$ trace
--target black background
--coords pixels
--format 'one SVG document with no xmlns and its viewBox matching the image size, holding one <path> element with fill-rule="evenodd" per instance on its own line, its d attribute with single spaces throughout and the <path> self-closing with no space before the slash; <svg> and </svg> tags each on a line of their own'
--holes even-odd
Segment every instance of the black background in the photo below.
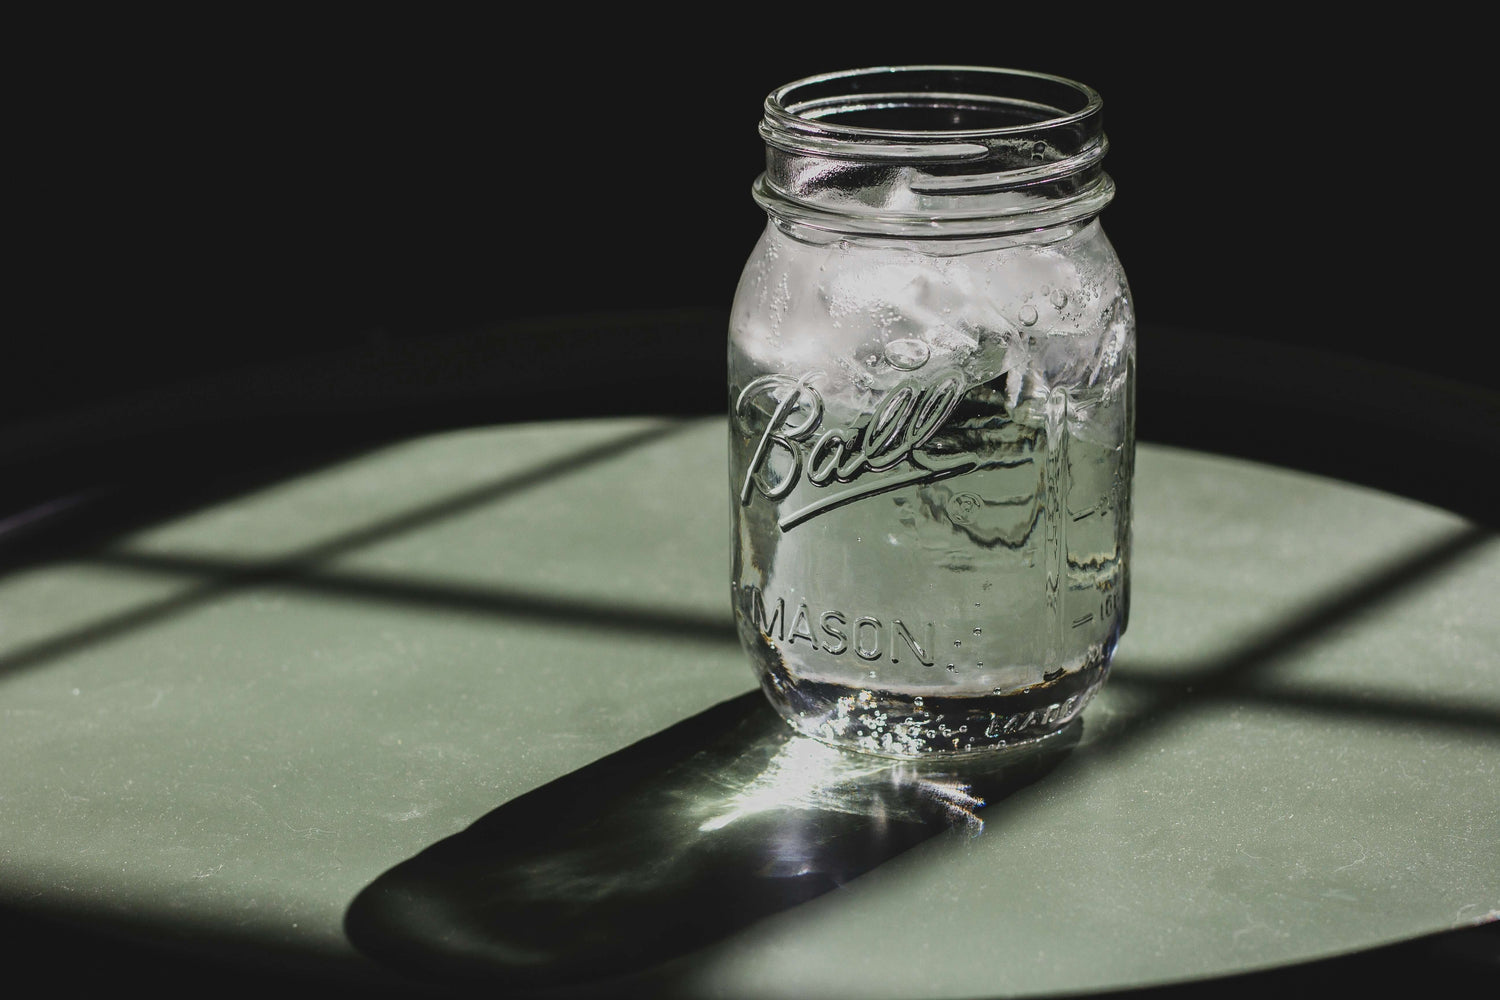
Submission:
<svg viewBox="0 0 1500 1000">
<path fill-rule="evenodd" d="M 1486 187 L 1482 93 L 1461 32 L 1414 20 L 1317 23 L 1258 11 L 1169 19 L 1126 12 L 991 7 L 912 11 L 896 22 L 845 9 L 815 21 L 803 10 L 601 16 L 572 9 L 503 17 L 495 7 L 441 12 L 240 8 L 239 14 L 83 15 L 17 35 L 25 63 L 9 159 L 19 164 L 20 263 L 3 394 L 6 420 L 15 421 L 228 368 L 476 328 L 519 317 L 625 309 L 728 308 L 740 268 L 765 220 L 748 194 L 763 157 L 756 127 L 766 91 L 806 74 L 865 65 L 932 62 L 1005 65 L 1072 76 L 1103 93 L 1117 198 L 1103 219 L 1130 275 L 1147 353 L 1153 328 L 1218 332 L 1332 352 L 1494 387 Z M 1390 406 L 1430 412 L 1426 402 L 1393 398 Z"/>
</svg>

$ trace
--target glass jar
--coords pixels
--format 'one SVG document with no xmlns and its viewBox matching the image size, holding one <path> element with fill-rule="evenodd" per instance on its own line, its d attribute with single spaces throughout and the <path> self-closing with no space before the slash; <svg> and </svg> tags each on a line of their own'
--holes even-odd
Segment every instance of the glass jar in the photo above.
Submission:
<svg viewBox="0 0 1500 1000">
<path fill-rule="evenodd" d="M 975 753 L 1026 744 L 1061 731 L 1101 686 L 1127 620 L 1134 433 L 1134 315 L 1125 275 L 1097 217 L 1112 198 L 1098 93 L 1085 85 L 1043 74 L 990 68 L 922 66 L 855 70 L 803 79 L 768 95 L 761 127 L 767 167 L 752 189 L 769 222 L 745 267 L 732 308 L 729 344 L 730 470 L 733 516 L 732 592 L 740 638 L 771 704 L 800 732 L 837 746 L 893 757 Z"/>
</svg>

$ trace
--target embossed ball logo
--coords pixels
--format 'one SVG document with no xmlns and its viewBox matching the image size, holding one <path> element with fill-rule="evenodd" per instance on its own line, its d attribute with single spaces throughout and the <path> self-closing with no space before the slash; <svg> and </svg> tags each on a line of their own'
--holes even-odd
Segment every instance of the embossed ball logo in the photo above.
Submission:
<svg viewBox="0 0 1500 1000">
<path fill-rule="evenodd" d="M 824 375 L 814 371 L 798 378 L 784 373 L 761 376 L 748 384 L 737 398 L 733 414 L 740 432 L 757 442 L 738 496 L 742 505 L 748 505 L 756 493 L 776 504 L 789 497 L 803 478 L 821 494 L 778 518 L 782 532 L 822 513 L 875 494 L 971 472 L 978 463 L 970 456 L 935 453 L 925 448 L 955 410 L 968 388 L 960 374 L 950 373 L 929 387 L 909 378 L 892 387 L 873 411 L 847 426 L 824 426 L 825 402 L 813 382 Z M 770 411 L 764 427 L 752 426 L 754 415 Z M 856 484 L 840 490 L 834 484 Z"/>
</svg>

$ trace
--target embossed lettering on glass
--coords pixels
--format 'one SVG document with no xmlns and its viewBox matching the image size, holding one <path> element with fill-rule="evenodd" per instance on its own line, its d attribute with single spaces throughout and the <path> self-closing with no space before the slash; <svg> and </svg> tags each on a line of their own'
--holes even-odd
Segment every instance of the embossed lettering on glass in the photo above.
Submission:
<svg viewBox="0 0 1500 1000">
<path fill-rule="evenodd" d="M 796 729 L 833 745 L 895 757 L 984 752 L 1029 743 L 1060 731 L 1103 684 L 1129 612 L 1135 325 L 1127 279 L 1098 219 L 1115 191 L 1101 164 L 1106 150 L 1099 95 L 1086 85 L 1043 74 L 976 67 L 900 67 L 833 73 L 788 84 L 766 98 L 761 129 L 767 166 L 753 188 L 769 222 L 746 266 L 733 304 L 729 344 L 730 468 L 733 521 L 732 595 L 740 637 L 768 699 Z"/>
</svg>

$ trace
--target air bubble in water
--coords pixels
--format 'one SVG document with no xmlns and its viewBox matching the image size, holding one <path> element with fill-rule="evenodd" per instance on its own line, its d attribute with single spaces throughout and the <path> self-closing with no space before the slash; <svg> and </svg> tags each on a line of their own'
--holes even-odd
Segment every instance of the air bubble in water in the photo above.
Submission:
<svg viewBox="0 0 1500 1000">
<path fill-rule="evenodd" d="M 1067 294 L 1062 288 L 1054 288 L 1049 296 L 1049 300 L 1054 307 L 1060 310 L 1066 305 L 1068 298 Z"/>
<path fill-rule="evenodd" d="M 1034 306 L 1028 303 L 1024 305 L 1020 308 L 1018 317 L 1021 323 L 1025 326 L 1032 326 L 1038 321 L 1038 311 Z"/>
<path fill-rule="evenodd" d="M 857 345 L 853 354 L 867 369 L 878 370 L 885 366 L 884 346 L 878 338 L 872 337 Z"/>
<path fill-rule="evenodd" d="M 892 341 L 885 345 L 884 354 L 886 359 L 892 367 L 904 371 L 911 371 L 921 368 L 930 359 L 930 348 L 924 341 L 912 339 L 901 339 Z"/>
<path fill-rule="evenodd" d="M 979 627 L 975 627 L 973 630 L 973 635 L 977 637 L 982 635 L 982 629 Z"/>
</svg>

